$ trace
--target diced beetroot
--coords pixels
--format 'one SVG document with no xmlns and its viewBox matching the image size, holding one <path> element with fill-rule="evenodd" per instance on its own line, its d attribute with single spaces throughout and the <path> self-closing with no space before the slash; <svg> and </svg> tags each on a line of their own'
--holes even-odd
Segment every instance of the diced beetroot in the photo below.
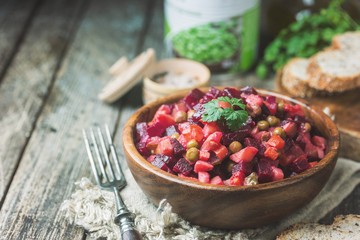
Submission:
<svg viewBox="0 0 360 240">
<path fill-rule="evenodd" d="M 272 102 L 264 101 L 264 104 L 268 109 L 271 115 L 275 115 L 277 112 L 277 104 L 276 102 Z"/>
<path fill-rule="evenodd" d="M 146 122 L 142 122 L 140 123 L 136 123 L 136 140 L 138 143 L 141 139 L 143 137 L 148 135 L 147 131 L 148 127 L 148 126 Z"/>
<path fill-rule="evenodd" d="M 273 174 L 272 181 L 277 181 L 283 179 L 284 179 L 284 174 L 282 170 L 282 169 L 272 166 L 272 168 L 271 166 Z"/>
<path fill-rule="evenodd" d="M 174 125 L 167 127 L 165 130 L 165 135 L 167 136 L 171 136 L 175 133 L 179 133 L 176 127 L 176 125 Z"/>
<path fill-rule="evenodd" d="M 250 162 L 249 162 L 242 161 L 237 164 L 233 166 L 232 170 L 232 174 L 234 174 L 234 173 L 239 171 L 244 173 L 245 176 L 249 176 L 247 175 L 251 174 L 253 167 L 252 163 Z"/>
<path fill-rule="evenodd" d="M 179 124 L 178 125 L 178 129 L 181 133 L 190 126 L 190 123 L 188 122 L 184 122 Z"/>
<path fill-rule="evenodd" d="M 156 154 L 154 160 L 154 161 L 159 159 L 163 162 L 169 167 L 167 168 L 173 168 L 177 161 L 175 158 L 162 154 Z"/>
<path fill-rule="evenodd" d="M 231 144 L 231 142 L 235 141 L 239 141 L 239 142 L 243 141 L 246 137 L 250 136 L 251 131 L 252 129 L 250 125 L 249 123 L 249 125 L 245 125 L 238 130 L 236 130 L 236 131 L 223 134 L 222 140 L 223 144 L 227 146 Z"/>
<path fill-rule="evenodd" d="M 276 160 L 278 158 L 279 154 L 276 149 L 277 148 L 271 147 L 269 147 L 265 150 L 264 155 L 264 156 L 271 159 L 272 160 Z"/>
<path fill-rule="evenodd" d="M 207 172 L 198 172 L 198 177 L 199 181 L 205 183 L 209 183 L 210 181 L 210 174 Z"/>
<path fill-rule="evenodd" d="M 172 145 L 173 149 L 173 155 L 178 158 L 180 158 L 186 151 L 186 150 L 176 138 L 170 138 L 170 141 Z"/>
<path fill-rule="evenodd" d="M 307 141 L 309 142 L 306 142 L 304 150 L 308 155 L 310 158 L 315 159 L 319 158 L 319 159 L 323 157 L 323 150 L 318 147 L 317 147 L 310 142 L 312 141 Z M 319 155 L 320 153 L 320 157 Z"/>
<path fill-rule="evenodd" d="M 151 150 L 155 150 L 157 147 L 159 143 L 161 138 L 157 136 L 153 136 L 155 137 L 151 137 L 147 143 L 146 145 L 147 149 Z"/>
<path fill-rule="evenodd" d="M 225 108 L 223 109 L 228 108 L 232 108 L 231 104 L 228 102 L 220 101 L 219 100 L 218 105 L 220 108 Z"/>
<path fill-rule="evenodd" d="M 187 108 L 185 103 L 181 102 L 183 103 L 178 103 L 173 105 L 175 106 L 173 107 L 171 115 L 174 117 L 175 117 L 176 113 L 180 111 L 182 111 L 187 112 Z"/>
<path fill-rule="evenodd" d="M 157 158 L 155 157 L 153 161 L 150 163 L 154 166 L 165 171 L 167 171 L 168 170 L 168 166 L 159 158 Z"/>
<path fill-rule="evenodd" d="M 147 161 L 151 163 L 152 162 L 153 162 L 156 155 L 150 155 L 147 159 Z"/>
<path fill-rule="evenodd" d="M 171 143 L 170 137 L 165 137 L 167 138 L 164 138 L 160 141 L 158 145 L 160 153 L 164 154 L 168 156 L 173 156 L 174 149 Z"/>
<path fill-rule="evenodd" d="M 230 185 L 235 186 L 239 186 L 243 185 L 243 183 L 245 176 L 242 172 L 236 172 L 233 174 L 232 175 L 230 179 Z"/>
<path fill-rule="evenodd" d="M 259 132 L 252 137 L 256 140 L 256 141 L 260 143 L 261 142 L 266 139 L 269 139 L 271 135 L 269 132 L 265 131 L 261 131 Z"/>
<path fill-rule="evenodd" d="M 241 95 L 243 93 L 247 95 L 253 94 L 257 94 L 257 92 L 253 87 L 247 86 L 241 89 L 240 90 Z"/>
<path fill-rule="evenodd" d="M 203 105 L 204 104 L 210 101 L 219 97 L 221 93 L 222 92 L 218 89 L 211 87 L 209 91 L 205 94 L 202 100 Z"/>
<path fill-rule="evenodd" d="M 184 175 L 188 175 L 192 170 L 193 169 L 189 162 L 184 158 L 180 158 L 176 164 L 174 165 L 173 170 L 174 172 L 183 174 Z"/>
<path fill-rule="evenodd" d="M 300 106 L 301 105 L 295 104 L 296 105 L 288 104 L 284 104 L 284 111 L 288 113 L 290 115 L 288 116 L 295 117 L 297 115 L 301 117 L 304 117 L 304 113 Z"/>
<path fill-rule="evenodd" d="M 213 177 L 210 181 L 211 184 L 218 185 L 224 185 L 224 184 L 220 176 L 217 176 Z"/>
<path fill-rule="evenodd" d="M 323 150 L 325 149 L 326 145 L 326 139 L 322 137 L 318 136 L 314 136 L 311 138 L 311 142 L 316 146 L 322 149 Z"/>
<path fill-rule="evenodd" d="M 214 167 L 213 165 L 209 163 L 204 161 L 198 160 L 195 164 L 194 168 L 194 172 L 197 173 L 203 171 L 208 172 L 206 171 L 211 171 Z"/>
<path fill-rule="evenodd" d="M 208 160 L 206 161 L 213 165 L 217 165 L 222 163 L 222 159 L 221 159 L 212 151 L 208 152 L 210 153 L 210 156 Z"/>
<path fill-rule="evenodd" d="M 250 162 L 254 157 L 258 151 L 258 149 L 254 147 L 247 147 L 240 150 L 240 151 L 231 155 L 230 154 L 230 159 L 237 163 L 240 163 L 238 162 L 243 161 Z"/>
<path fill-rule="evenodd" d="M 251 105 L 254 106 L 252 105 L 262 106 L 263 102 L 263 101 L 262 97 L 258 95 L 250 94 L 246 99 L 246 103 Z"/>
<path fill-rule="evenodd" d="M 144 141 L 139 141 L 141 142 L 136 143 L 136 149 L 142 154 L 140 155 L 147 156 L 151 153 L 150 152 L 146 147 L 146 143 L 142 142 Z"/>
<path fill-rule="evenodd" d="M 193 89 L 188 95 L 183 98 L 184 103 L 190 108 L 192 109 L 194 105 L 196 105 L 201 98 L 205 95 L 203 92 L 198 89 Z"/>
<path fill-rule="evenodd" d="M 216 149 L 212 151 L 218 156 L 220 160 L 223 160 L 228 154 L 228 149 L 223 145 L 219 145 L 221 146 Z"/>
<path fill-rule="evenodd" d="M 155 122 L 147 128 L 147 135 L 151 136 L 149 137 L 157 136 L 161 136 L 165 130 L 166 127 L 160 122 Z"/>
<path fill-rule="evenodd" d="M 265 99 L 266 102 L 271 103 L 276 103 L 276 97 L 274 96 L 266 96 Z"/>
<path fill-rule="evenodd" d="M 244 141 L 244 146 L 249 147 L 258 147 L 258 142 L 253 138 L 245 138 Z"/>
<path fill-rule="evenodd" d="M 301 148 L 300 146 L 294 143 L 293 145 L 292 143 L 292 147 L 290 147 L 288 151 L 285 151 L 286 147 L 284 148 L 284 152 L 282 152 L 280 159 L 280 164 L 282 167 L 286 167 L 287 166 L 297 158 L 300 156 L 305 154 L 305 153 Z"/>
<path fill-rule="evenodd" d="M 272 160 L 262 159 L 261 160 L 257 162 L 257 170 L 258 178 L 259 182 L 263 183 L 272 181 L 273 177 L 273 173 L 272 166 L 270 162 Z"/>
<path fill-rule="evenodd" d="M 294 172 L 299 173 L 303 172 L 304 171 L 309 168 L 310 168 L 310 164 L 308 162 L 306 155 L 302 155 L 296 159 L 289 165 L 289 169 Z"/>
<path fill-rule="evenodd" d="M 182 131 L 182 135 L 189 141 L 193 139 L 194 139 L 199 142 L 203 139 L 203 137 L 202 128 L 197 125 L 190 125 L 190 126 L 186 128 Z"/>
<path fill-rule="evenodd" d="M 210 152 L 206 151 L 204 151 L 200 150 L 199 153 L 199 159 L 203 161 L 208 161 L 210 157 Z"/>
<path fill-rule="evenodd" d="M 220 131 L 219 127 L 217 126 L 216 122 L 208 122 L 210 123 L 205 123 L 203 129 L 202 129 L 204 136 L 204 138 L 208 138 L 211 133 L 212 135 L 212 133 Z"/>
<path fill-rule="evenodd" d="M 323 158 L 325 154 L 324 155 L 324 150 L 320 149 L 322 148 L 317 147 L 318 157 L 320 159 L 322 159 Z"/>
<path fill-rule="evenodd" d="M 282 126 L 282 127 L 284 130 L 287 136 L 292 137 L 294 137 L 295 136 L 297 132 L 297 128 L 296 123 L 292 122 L 289 122 Z"/>
<path fill-rule="evenodd" d="M 281 137 L 277 135 L 273 135 L 267 142 L 267 145 L 273 147 L 277 149 L 283 149 L 285 146 L 285 142 Z"/>
<path fill-rule="evenodd" d="M 196 111 L 195 112 L 188 120 L 191 124 L 195 124 L 199 122 L 201 120 L 202 116 L 205 112 L 205 109 L 202 103 L 200 103 L 196 105 L 192 108 Z"/>
<path fill-rule="evenodd" d="M 241 95 L 240 97 L 240 93 L 237 89 L 233 88 L 224 88 L 221 94 L 221 96 L 226 96 L 230 98 L 230 99 L 232 98 L 236 98 L 240 99 Z"/>
<path fill-rule="evenodd" d="M 177 139 L 180 144 L 185 148 L 187 147 L 188 140 L 181 134 L 178 139 Z"/>
</svg>

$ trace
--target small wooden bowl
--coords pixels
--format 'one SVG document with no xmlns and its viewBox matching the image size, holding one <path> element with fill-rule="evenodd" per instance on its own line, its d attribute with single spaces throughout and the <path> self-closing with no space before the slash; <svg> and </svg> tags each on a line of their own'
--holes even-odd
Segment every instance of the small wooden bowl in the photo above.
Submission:
<svg viewBox="0 0 360 240">
<path fill-rule="evenodd" d="M 326 183 L 337 161 L 339 142 L 338 131 L 334 123 L 327 115 L 313 107 L 305 104 L 303 100 L 297 100 L 285 95 L 266 90 L 256 89 L 260 95 L 273 95 L 280 99 L 301 105 L 307 117 L 313 120 L 315 126 L 328 140 L 325 157 L 318 164 L 302 173 L 292 177 L 278 181 L 251 186 L 236 186 L 214 185 L 197 182 L 176 176 L 159 169 L 144 159 L 135 147 L 134 137 L 136 133 L 135 126 L 137 122 L 146 122 L 151 120 L 155 112 L 161 104 L 176 102 L 186 95 L 185 91 L 164 98 L 140 108 L 126 123 L 123 134 L 123 145 L 128 165 L 137 183 L 151 201 L 157 205 L 164 197 L 172 206 L 174 212 L 193 223 L 204 226 L 225 229 L 254 228 L 275 222 L 291 214 L 307 204 L 316 196 Z M 206 91 L 209 89 L 204 87 L 201 91 Z"/>
<path fill-rule="evenodd" d="M 156 63 L 147 71 L 146 75 L 143 80 L 143 103 L 147 104 L 165 96 L 194 88 L 204 87 L 209 85 L 210 76 L 210 72 L 208 68 L 203 64 L 198 62 L 187 59 L 177 58 L 173 58 L 171 59 L 165 59 Z M 164 86 L 164 85 L 156 82 L 152 79 L 154 75 L 164 72 L 185 73 L 197 80 L 197 83 L 193 86 L 187 88 L 173 87 Z"/>
</svg>

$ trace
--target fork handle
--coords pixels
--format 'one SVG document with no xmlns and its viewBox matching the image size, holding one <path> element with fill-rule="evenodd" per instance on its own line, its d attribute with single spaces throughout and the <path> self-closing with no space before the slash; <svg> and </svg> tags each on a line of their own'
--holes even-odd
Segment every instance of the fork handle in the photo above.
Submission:
<svg viewBox="0 0 360 240">
<path fill-rule="evenodd" d="M 120 229 L 122 238 L 122 240 L 141 240 L 142 238 L 141 234 L 135 229 L 134 219 L 131 212 L 127 209 L 116 187 L 115 186 L 113 190 L 115 195 L 117 210 L 117 215 L 114 220 L 116 224 L 120 225 Z"/>
</svg>

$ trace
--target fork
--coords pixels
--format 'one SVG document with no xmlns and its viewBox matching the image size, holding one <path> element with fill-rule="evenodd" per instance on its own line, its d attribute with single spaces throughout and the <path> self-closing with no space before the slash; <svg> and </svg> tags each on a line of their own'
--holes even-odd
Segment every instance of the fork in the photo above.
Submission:
<svg viewBox="0 0 360 240">
<path fill-rule="evenodd" d="M 143 238 L 135 228 L 134 223 L 134 218 L 125 205 L 120 195 L 119 191 L 126 186 L 126 181 L 122 171 L 119 159 L 112 141 L 112 138 L 108 126 L 105 124 L 105 129 L 108 146 L 108 149 L 107 147 L 102 133 L 100 127 L 97 127 L 96 132 L 97 138 L 92 128 L 90 130 L 91 144 L 85 130 L 83 128 L 83 135 L 88 156 L 97 184 L 103 189 L 113 191 L 117 209 L 117 214 L 114 220 L 115 223 L 120 226 L 122 240 L 139 240 Z M 115 164 L 116 169 L 113 168 L 112 160 Z M 94 157 L 93 152 L 95 153 L 96 163 Z"/>
</svg>

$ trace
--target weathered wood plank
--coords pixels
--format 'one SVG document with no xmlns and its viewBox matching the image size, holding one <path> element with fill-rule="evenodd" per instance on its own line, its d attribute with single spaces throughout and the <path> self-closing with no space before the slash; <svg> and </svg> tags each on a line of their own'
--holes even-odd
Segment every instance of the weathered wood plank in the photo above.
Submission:
<svg viewBox="0 0 360 240">
<path fill-rule="evenodd" d="M 23 36 L 26 32 L 28 26 L 32 19 L 34 14 L 41 4 L 41 0 L 4 0 L 0 2 L 0 67 L 0 84 L 2 79 L 11 60 L 15 54 Z"/>
<path fill-rule="evenodd" d="M 112 130 L 118 117 L 118 108 L 122 101 L 112 105 L 104 104 L 97 99 L 98 93 L 109 77 L 106 71 L 111 64 L 121 55 L 134 56 L 136 52 L 136 46 L 139 41 L 138 37 L 141 31 L 146 5 L 139 1 L 129 1 L 108 0 L 104 1 L 93 1 L 84 20 L 81 24 L 74 42 L 69 50 L 69 54 L 56 77 L 57 78 L 27 146 L 12 182 L 1 210 L 0 223 L 0 239 L 81 239 L 82 235 L 78 228 L 69 225 L 62 212 L 59 212 L 60 203 L 69 198 L 74 189 L 74 182 L 78 180 L 83 176 L 91 176 L 90 170 L 81 134 L 81 129 L 100 124 L 108 123 Z"/>
<path fill-rule="evenodd" d="M 3 200 L 4 196 L 17 165 L 19 159 L 30 135 L 38 114 L 48 93 L 49 88 L 53 82 L 54 73 L 57 69 L 65 52 L 67 43 L 76 24 L 76 19 L 81 6 L 81 1 L 74 2 L 72 1 L 50 1 L 43 5 L 30 28 L 26 30 L 28 33 L 12 63 L 8 69 L 7 73 L 0 86 L 0 94 L 1 98 L 0 105 L 0 128 L 4 130 L 0 142 L 0 204 Z"/>
</svg>

